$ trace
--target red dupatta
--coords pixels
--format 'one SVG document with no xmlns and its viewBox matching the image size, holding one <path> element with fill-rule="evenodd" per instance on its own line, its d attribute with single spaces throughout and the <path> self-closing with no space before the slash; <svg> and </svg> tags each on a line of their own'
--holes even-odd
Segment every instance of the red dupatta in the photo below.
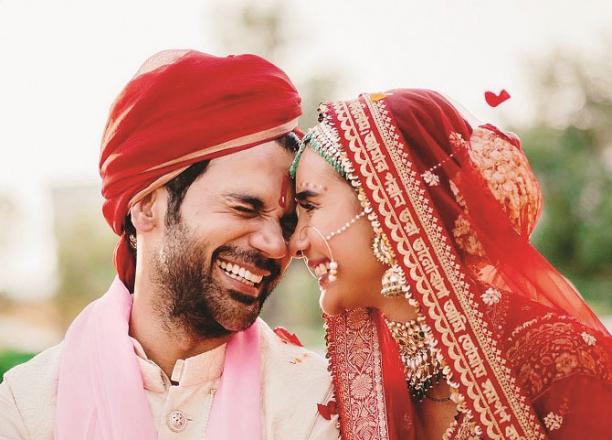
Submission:
<svg viewBox="0 0 612 440">
<path fill-rule="evenodd" d="M 608 332 L 572 286 L 528 243 L 529 230 L 512 223 L 506 212 L 509 208 L 498 201 L 468 153 L 473 130 L 453 106 L 436 92 L 421 90 L 400 90 L 378 95 L 363 95 L 355 101 L 331 103 L 323 106 L 323 121 L 336 131 L 350 172 L 348 176 L 353 186 L 361 188 L 394 251 L 411 290 L 431 329 L 480 435 L 485 438 L 542 438 L 561 432 L 564 418 L 585 408 L 568 409 L 568 405 L 546 414 L 552 402 L 562 396 L 552 384 L 562 384 L 566 394 L 579 383 L 566 378 L 581 375 L 589 378 L 591 389 L 601 392 L 599 404 L 610 403 L 612 346 Z M 377 312 L 358 310 L 327 319 L 328 348 L 340 418 L 343 438 L 402 439 L 419 435 L 405 387 L 398 384 L 397 350 Z M 535 366 L 539 360 L 526 358 L 528 352 L 537 357 L 546 347 L 559 346 L 558 340 L 540 338 L 542 345 L 528 350 L 516 341 L 530 342 L 526 328 L 545 328 L 549 319 L 573 342 L 550 358 L 556 369 L 544 368 L 523 373 L 520 362 Z M 476 258 L 458 244 L 458 224 L 467 224 L 480 248 Z M 552 377 L 538 388 L 537 381 L 529 375 L 553 371 Z M 574 363 L 558 366 L 567 352 L 579 359 Z M 494 275 L 485 281 L 480 270 L 485 264 Z M 571 422 L 564 432 L 580 432 L 579 423 Z M 502 135 L 521 151 L 516 139 Z M 600 426 L 595 426 L 592 433 L 606 431 Z"/>
</svg>

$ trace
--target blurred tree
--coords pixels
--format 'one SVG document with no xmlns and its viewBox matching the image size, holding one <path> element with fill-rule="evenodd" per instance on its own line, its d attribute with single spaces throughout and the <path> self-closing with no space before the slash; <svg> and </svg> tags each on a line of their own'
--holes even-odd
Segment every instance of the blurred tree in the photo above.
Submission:
<svg viewBox="0 0 612 440">
<path fill-rule="evenodd" d="M 612 62 L 609 57 L 586 58 L 577 53 L 556 53 L 534 65 L 534 96 L 537 103 L 537 114 L 535 122 L 531 127 L 519 131 L 531 163 L 542 185 L 544 194 L 544 214 L 534 235 L 534 243 L 550 261 L 570 278 L 589 302 L 601 313 L 612 313 L 612 124 Z"/>
<path fill-rule="evenodd" d="M 98 221 L 90 216 L 83 215 L 77 217 L 69 224 L 64 225 L 57 235 L 58 239 L 58 283 L 56 297 L 56 302 L 60 313 L 61 325 L 67 327 L 77 314 L 91 301 L 106 292 L 115 274 L 115 270 L 112 262 L 113 248 L 117 240 L 108 227 L 101 227 Z"/>
<path fill-rule="evenodd" d="M 51 190 L 54 210 L 54 227 L 57 241 L 58 277 L 55 299 L 62 326 L 66 327 L 85 305 L 105 292 L 113 279 L 115 272 L 112 261 L 113 249 L 117 239 L 104 220 L 100 212 L 100 201 L 99 188 L 95 185 L 58 187 Z"/>
</svg>

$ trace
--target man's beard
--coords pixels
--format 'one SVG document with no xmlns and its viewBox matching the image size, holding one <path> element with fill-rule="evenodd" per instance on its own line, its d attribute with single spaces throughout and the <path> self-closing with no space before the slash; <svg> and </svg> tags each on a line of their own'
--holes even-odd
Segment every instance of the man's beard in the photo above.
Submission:
<svg viewBox="0 0 612 440">
<path fill-rule="evenodd" d="M 156 308 L 167 330 L 171 332 L 180 329 L 192 337 L 207 338 L 222 337 L 247 328 L 256 320 L 266 299 L 280 279 L 280 266 L 277 261 L 267 258 L 253 250 L 248 250 L 228 245 L 221 246 L 213 252 L 211 258 L 207 258 L 208 244 L 203 240 L 198 240 L 182 222 L 167 227 L 161 252 L 153 257 L 153 284 L 157 286 L 159 296 L 156 302 Z M 262 280 L 261 292 L 257 299 L 224 287 L 213 275 L 218 257 L 231 258 L 232 261 L 247 263 L 272 273 Z"/>
</svg>

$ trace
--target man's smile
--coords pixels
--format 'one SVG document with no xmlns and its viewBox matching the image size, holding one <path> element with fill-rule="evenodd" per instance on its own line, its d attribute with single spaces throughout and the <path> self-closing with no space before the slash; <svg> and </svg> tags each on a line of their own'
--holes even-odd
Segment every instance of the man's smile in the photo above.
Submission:
<svg viewBox="0 0 612 440">
<path fill-rule="evenodd" d="M 240 298 L 235 298 L 242 302 L 247 303 L 248 298 L 255 300 L 259 297 L 264 284 L 263 280 L 266 275 L 259 269 L 259 274 L 253 274 L 254 268 L 247 269 L 245 264 L 231 263 L 226 260 L 218 259 L 215 265 L 221 275 L 222 281 L 229 289 L 248 297 L 243 302 Z M 271 273 L 267 271 L 267 276 Z"/>
</svg>

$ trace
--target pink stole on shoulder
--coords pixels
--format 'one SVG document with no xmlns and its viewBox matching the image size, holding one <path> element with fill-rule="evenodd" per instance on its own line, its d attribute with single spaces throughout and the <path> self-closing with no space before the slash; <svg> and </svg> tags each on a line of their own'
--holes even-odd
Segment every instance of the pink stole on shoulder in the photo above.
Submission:
<svg viewBox="0 0 612 440">
<path fill-rule="evenodd" d="M 132 297 L 121 281 L 116 277 L 107 293 L 87 306 L 72 323 L 65 337 L 59 373 L 55 433 L 55 440 L 108 440 L 124 438 L 146 440 L 158 438 L 154 422 L 145 392 L 141 373 L 129 334 L 129 321 L 132 303 Z M 255 323 L 245 331 L 235 334 L 227 344 L 224 371 L 219 388 L 214 398 L 207 430 L 209 438 L 237 439 L 261 437 L 261 377 L 259 339 L 259 326 Z"/>
</svg>

